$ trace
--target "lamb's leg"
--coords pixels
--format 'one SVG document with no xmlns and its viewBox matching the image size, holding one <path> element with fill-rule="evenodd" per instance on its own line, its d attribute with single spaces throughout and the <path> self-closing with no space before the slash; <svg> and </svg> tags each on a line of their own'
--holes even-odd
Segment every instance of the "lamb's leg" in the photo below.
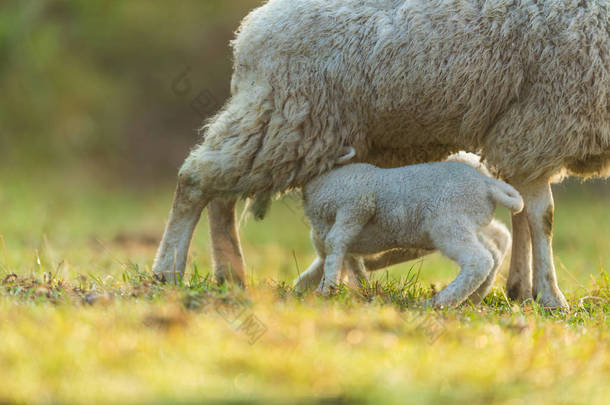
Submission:
<svg viewBox="0 0 610 405">
<path fill-rule="evenodd" d="M 396 248 L 376 254 L 368 255 L 363 257 L 366 270 L 370 272 L 374 271 L 420 258 L 434 253 L 435 249 L 407 248 Z M 482 233 L 502 252 L 504 258 L 511 243 L 511 239 L 510 234 L 504 225 L 497 220 L 493 220 L 490 224 L 482 229 Z"/>
<path fill-rule="evenodd" d="M 421 249 L 415 248 L 397 248 L 374 255 L 369 255 L 364 257 L 364 263 L 367 271 L 371 272 L 405 262 L 417 259 L 430 254 L 434 252 L 434 250 Z"/>
<path fill-rule="evenodd" d="M 501 222 L 495 219 L 493 219 L 490 224 L 482 228 L 480 233 L 490 242 L 491 242 L 494 246 L 501 254 L 501 261 L 503 261 L 507 254 L 511 246 L 512 241 L 511 234 L 507 227 Z"/>
<path fill-rule="evenodd" d="M 338 212 L 335 219 L 335 223 L 326 237 L 325 242 L 325 249 L 326 257 L 324 265 L 324 275 L 320 284 L 316 292 L 323 295 L 328 295 L 337 287 L 340 281 L 341 272 L 344 260 L 349 244 L 356 238 L 370 218 L 369 214 L 359 211 L 352 211 L 345 209 Z"/>
<path fill-rule="evenodd" d="M 154 274 L 166 281 L 175 281 L 184 275 L 189 247 L 194 230 L 200 218 L 202 210 L 208 202 L 204 196 L 194 177 L 188 170 L 183 170 L 180 174 L 172 208 L 169 217 L 154 263 L 153 268 Z"/>
<path fill-rule="evenodd" d="M 493 259 L 493 266 L 491 271 L 482 284 L 470 295 L 469 299 L 472 304 L 477 305 L 481 303 L 484 298 L 488 295 L 494 283 L 495 279 L 504 257 L 504 255 L 493 242 L 481 233 L 478 238 L 482 245 L 486 247 Z"/>
<path fill-rule="evenodd" d="M 349 280 L 351 284 L 357 288 L 362 288 L 369 283 L 368 275 L 362 257 L 348 256 L 345 260 L 345 266 L 347 270 Z"/>
<path fill-rule="evenodd" d="M 452 229 L 439 230 L 432 235 L 433 240 L 441 252 L 460 265 L 460 271 L 457 278 L 428 302 L 436 307 L 450 307 L 457 306 L 476 291 L 490 274 L 494 264 L 493 256 L 473 232 L 466 228 L 452 227 Z M 454 235 L 460 235 L 457 239 Z"/>
<path fill-rule="evenodd" d="M 569 308 L 568 303 L 558 287 L 553 260 L 552 241 L 552 233 L 554 213 L 554 205 L 551 188 L 549 181 L 545 179 L 519 188 L 524 199 L 532 241 L 533 263 L 533 295 L 544 306 L 550 308 Z"/>
<path fill-rule="evenodd" d="M 495 281 L 498 272 L 503 262 L 511 243 L 511 238 L 510 233 L 506 227 L 497 220 L 493 220 L 490 224 L 482 229 L 479 235 L 480 242 L 488 248 L 494 260 L 494 266 L 490 274 L 483 283 L 469 298 L 472 303 L 476 305 L 480 303 L 489 293 Z"/>
<path fill-rule="evenodd" d="M 302 293 L 319 284 L 323 275 L 325 259 L 317 257 L 307 270 L 299 276 L 299 277 L 295 282 L 295 291 L 298 293 Z M 347 275 L 350 282 L 354 287 L 361 288 L 369 281 L 368 276 L 363 264 L 362 259 L 354 257 L 346 257 L 344 261 L 344 267 L 347 272 Z"/>
<path fill-rule="evenodd" d="M 236 223 L 235 210 L 236 200 L 214 200 L 210 202 L 208 209 L 208 216 L 213 255 L 212 256 L 216 280 L 220 283 L 227 281 L 233 281 L 243 287 L 246 283 L 246 279 L 245 266 Z"/>
<path fill-rule="evenodd" d="M 324 269 L 324 259 L 320 257 L 317 257 L 307 270 L 299 276 L 299 277 L 295 282 L 295 291 L 299 293 L 303 293 L 318 285 L 321 281 Z"/>
<path fill-rule="evenodd" d="M 298 293 L 302 293 L 319 284 L 322 278 L 324 267 L 325 256 L 324 243 L 314 228 L 312 228 L 310 234 L 312 242 L 318 256 L 306 271 L 298 277 L 298 278 L 295 282 L 295 289 Z"/>
<path fill-rule="evenodd" d="M 525 210 L 518 214 L 513 215 L 512 219 L 513 241 L 511 259 L 507 283 L 507 293 L 510 299 L 521 301 L 532 298 L 532 246 L 526 206 Z"/>
</svg>

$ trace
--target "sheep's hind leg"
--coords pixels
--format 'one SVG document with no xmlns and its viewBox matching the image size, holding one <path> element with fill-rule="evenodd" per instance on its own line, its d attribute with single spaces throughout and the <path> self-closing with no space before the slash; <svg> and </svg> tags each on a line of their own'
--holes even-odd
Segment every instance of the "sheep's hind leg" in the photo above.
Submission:
<svg viewBox="0 0 610 405">
<path fill-rule="evenodd" d="M 236 221 L 235 212 L 236 199 L 231 200 L 214 200 L 210 202 L 208 209 L 208 217 L 213 254 L 212 259 L 214 267 L 214 272 L 217 282 L 222 284 L 226 281 L 232 281 L 245 288 L 246 280 L 245 265 L 240 243 Z"/>
<path fill-rule="evenodd" d="M 466 228 L 460 229 L 453 228 L 450 232 L 446 230 L 440 230 L 433 235 L 431 235 L 436 245 L 442 253 L 460 265 L 460 272 L 454 281 L 453 281 L 427 303 L 437 307 L 453 307 L 458 305 L 466 299 L 480 287 L 490 274 L 494 264 L 493 257 L 486 247 L 482 244 L 476 235 Z M 447 237 L 447 235 L 460 235 L 458 239 L 451 237 Z"/>
<path fill-rule="evenodd" d="M 513 215 L 512 219 L 513 237 L 513 241 L 511 259 L 506 288 L 509 298 L 519 301 L 523 301 L 532 298 L 532 246 L 526 206 L 525 210 L 518 214 Z"/>
<path fill-rule="evenodd" d="M 552 241 L 552 234 L 554 211 L 554 205 L 551 188 L 548 180 L 546 179 L 518 188 L 524 199 L 532 241 L 533 263 L 533 296 L 546 308 L 569 308 L 568 303 L 558 287 L 553 260 Z"/>
</svg>

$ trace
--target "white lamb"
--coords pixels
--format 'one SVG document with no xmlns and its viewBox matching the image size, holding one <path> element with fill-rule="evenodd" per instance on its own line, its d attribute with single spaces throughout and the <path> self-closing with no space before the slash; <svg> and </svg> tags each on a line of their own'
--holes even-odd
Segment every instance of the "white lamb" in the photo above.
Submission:
<svg viewBox="0 0 610 405">
<path fill-rule="evenodd" d="M 353 286 L 363 287 L 364 283 L 369 281 L 367 272 L 371 272 L 391 266 L 420 258 L 435 252 L 437 250 L 410 247 L 405 248 L 397 248 L 361 257 L 355 261 L 346 260 L 344 264 L 345 270 L 349 270 L 340 279 L 348 279 Z M 489 224 L 480 230 L 485 239 L 492 243 L 496 247 L 492 251 L 494 262 L 494 268 L 483 284 L 469 297 L 469 301 L 475 305 L 480 303 L 492 288 L 498 271 L 512 244 L 512 237 L 506 226 L 494 218 Z M 296 291 L 302 293 L 319 285 L 323 272 L 324 260 L 318 256 L 307 271 L 300 275 L 295 284 Z M 448 157 L 447 161 L 463 162 L 475 168 L 485 176 L 493 177 L 488 169 L 481 161 L 480 156 L 471 153 L 461 152 Z M 353 149 L 347 148 L 344 152 L 344 156 L 337 161 L 338 166 L 349 162 L 353 157 Z M 315 239 L 315 232 L 312 232 L 312 239 Z"/>
<path fill-rule="evenodd" d="M 503 256 L 497 245 L 485 233 L 484 229 L 491 223 L 497 202 L 516 213 L 520 212 L 524 205 L 521 195 L 511 186 L 499 180 L 487 177 L 471 166 L 460 162 L 438 162 L 385 170 L 368 164 L 352 164 L 338 168 L 313 180 L 305 186 L 303 195 L 305 211 L 312 225 L 312 234 L 317 253 L 324 261 L 324 274 L 318 288 L 318 293 L 327 294 L 339 284 L 344 261 L 349 269 L 361 275 L 365 272 L 362 256 L 404 248 L 428 251 L 437 249 L 460 265 L 460 272 L 456 279 L 434 297 L 431 303 L 437 307 L 456 306 L 470 297 L 477 303 L 489 292 Z M 313 276 L 320 267 L 315 262 L 296 284 Z M 399 259 L 405 258 L 398 252 Z"/>
</svg>

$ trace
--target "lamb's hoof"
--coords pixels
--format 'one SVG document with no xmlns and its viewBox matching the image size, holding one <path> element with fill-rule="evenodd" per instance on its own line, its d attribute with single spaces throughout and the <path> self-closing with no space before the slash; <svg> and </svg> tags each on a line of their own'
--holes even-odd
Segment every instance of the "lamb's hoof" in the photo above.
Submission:
<svg viewBox="0 0 610 405">
<path fill-rule="evenodd" d="M 432 308 L 438 310 L 455 308 L 464 300 L 457 299 L 453 296 L 442 296 L 442 293 L 439 293 L 424 302 L 424 306 Z"/>
<path fill-rule="evenodd" d="M 441 309 L 446 308 L 450 306 L 442 300 L 436 296 L 429 299 L 425 300 L 423 304 L 424 308 Z"/>
<path fill-rule="evenodd" d="M 435 302 L 434 298 L 431 298 L 424 301 L 423 300 L 422 306 L 425 308 L 435 308 Z"/>
<path fill-rule="evenodd" d="M 321 287 L 320 287 L 315 291 L 315 295 L 317 295 L 323 297 L 330 297 L 337 293 L 338 288 L 337 286 L 333 286 L 325 285 Z"/>
<path fill-rule="evenodd" d="M 306 282 L 306 280 L 302 279 L 297 279 L 294 284 L 294 291 L 298 294 L 303 294 L 310 290 L 313 286 Z"/>
<path fill-rule="evenodd" d="M 539 296 L 538 303 L 546 309 L 557 310 L 569 310 L 569 305 L 563 294 L 559 291 L 556 291 L 552 293 L 544 293 Z"/>
</svg>

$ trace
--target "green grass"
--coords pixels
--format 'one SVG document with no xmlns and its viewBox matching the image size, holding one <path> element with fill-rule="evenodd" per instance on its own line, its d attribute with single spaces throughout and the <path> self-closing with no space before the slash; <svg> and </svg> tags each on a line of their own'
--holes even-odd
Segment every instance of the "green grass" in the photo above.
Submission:
<svg viewBox="0 0 610 405">
<path fill-rule="evenodd" d="M 189 271 L 180 286 L 162 286 L 150 276 L 150 264 L 170 206 L 172 185 L 145 191 L 96 186 L 72 177 L 37 176 L 17 180 L 9 174 L 0 192 L 0 403 L 198 403 L 208 401 L 279 403 L 293 402 L 428 403 L 464 404 L 483 403 L 517 404 L 522 403 L 606 403 L 610 395 L 610 279 L 604 269 L 610 269 L 610 232 L 609 197 L 582 187 L 559 189 L 556 198 L 555 258 L 561 287 L 571 303 L 570 312 L 550 312 L 531 302 L 521 306 L 507 300 L 503 290 L 507 264 L 492 293 L 481 306 L 436 312 L 419 307 L 419 302 L 455 277 L 458 268 L 438 255 L 377 273 L 371 286 L 364 292 L 344 290 L 331 299 L 295 295 L 289 284 L 308 265 L 314 256 L 300 207 L 290 198 L 275 203 L 268 219 L 260 223 L 248 220 L 241 229 L 251 285 L 247 292 L 214 285 L 211 279 L 207 230 L 203 220 L 194 240 Z M 498 214 L 506 221 L 506 211 Z"/>
</svg>

